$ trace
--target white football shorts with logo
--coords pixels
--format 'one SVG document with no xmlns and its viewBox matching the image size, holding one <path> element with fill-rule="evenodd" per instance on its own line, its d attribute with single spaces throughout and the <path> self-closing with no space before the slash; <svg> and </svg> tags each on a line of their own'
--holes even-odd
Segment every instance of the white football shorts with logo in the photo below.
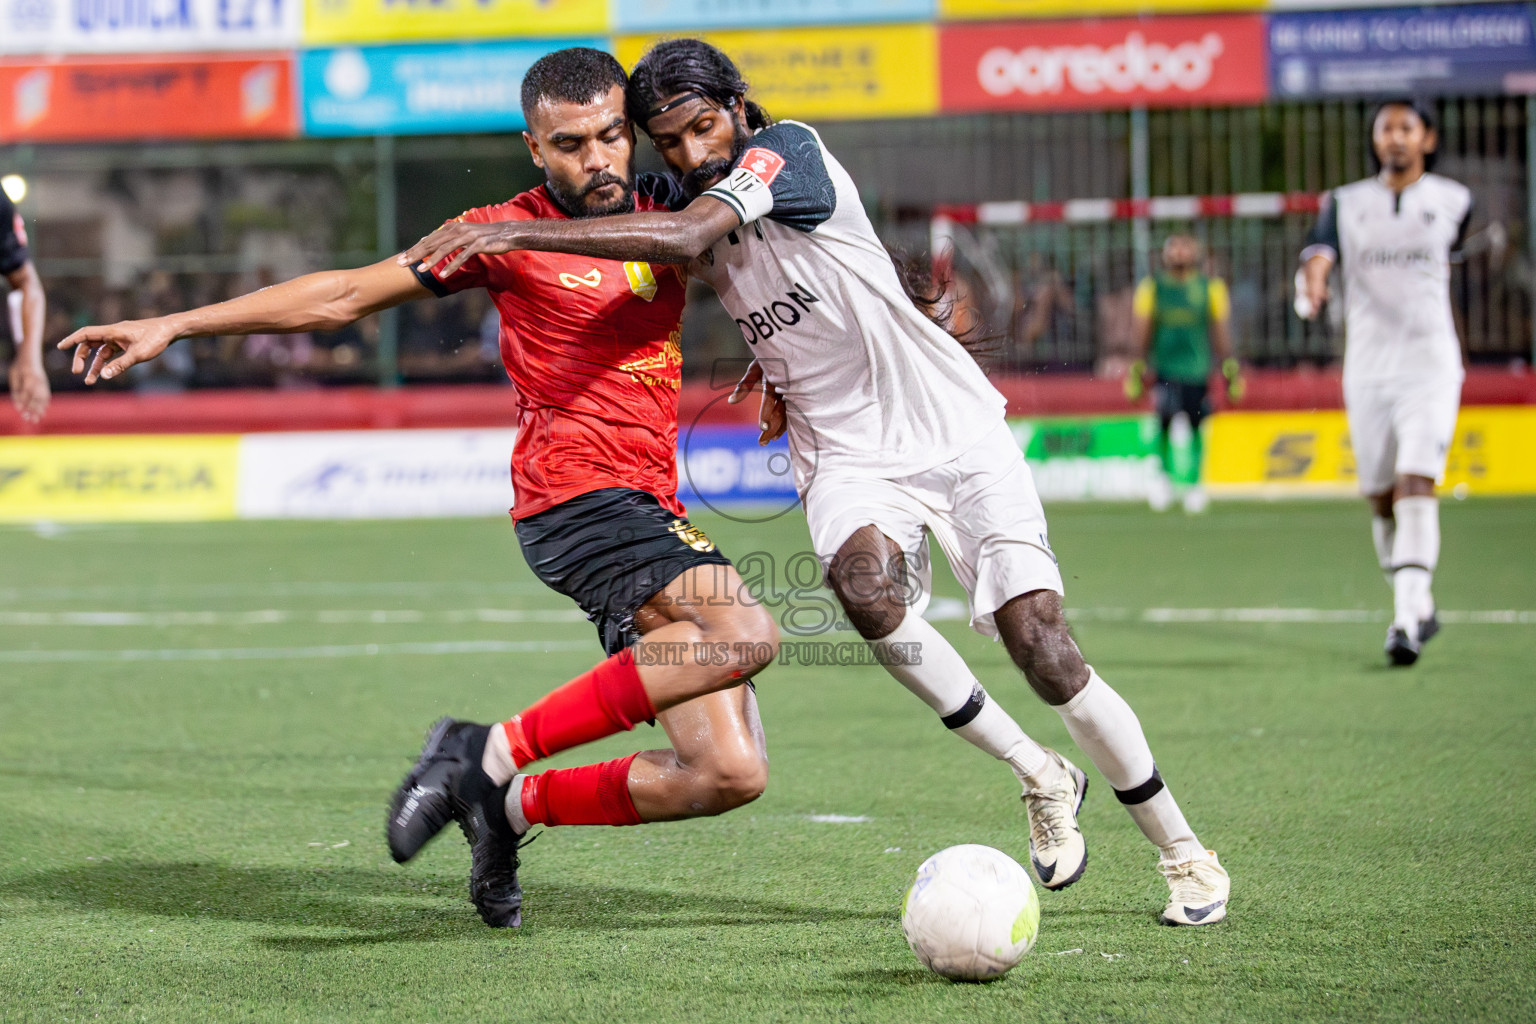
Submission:
<svg viewBox="0 0 1536 1024">
<path fill-rule="evenodd" d="M 1453 438 L 1459 406 L 1462 380 L 1459 374 L 1408 382 L 1353 384 L 1345 382 L 1345 403 L 1360 492 L 1368 496 L 1390 492 L 1398 475 L 1416 475 L 1443 482 L 1447 454 Z"/>
<path fill-rule="evenodd" d="M 937 539 L 955 575 L 970 597 L 971 627 L 986 636 L 998 636 L 992 614 L 1011 598 L 1040 589 L 1063 593 L 1062 577 L 1048 542 L 1046 520 L 1028 465 L 1007 424 L 999 420 L 996 427 L 958 457 L 926 471 L 895 479 L 860 475 L 846 468 L 817 472 L 802 496 L 815 553 L 825 565 L 857 530 L 873 524 L 903 550 L 919 589 L 909 604 L 920 615 L 931 593 L 931 566 L 926 533 Z"/>
</svg>

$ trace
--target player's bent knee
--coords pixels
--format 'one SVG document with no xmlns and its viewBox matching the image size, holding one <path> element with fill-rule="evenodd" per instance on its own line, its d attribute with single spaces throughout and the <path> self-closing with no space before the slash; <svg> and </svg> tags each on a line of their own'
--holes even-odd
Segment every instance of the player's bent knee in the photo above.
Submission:
<svg viewBox="0 0 1536 1024">
<path fill-rule="evenodd" d="M 907 605 L 893 596 L 901 591 L 889 575 L 884 573 L 864 573 L 855 577 L 835 572 L 828 575 L 828 583 L 847 615 L 849 622 L 862 637 L 872 640 L 885 637 L 900 625 L 907 612 Z"/>
<path fill-rule="evenodd" d="M 753 606 L 740 617 L 733 632 L 732 648 L 736 670 L 749 675 L 772 664 L 778 654 L 780 639 L 778 628 L 771 614 L 761 606 Z"/>
<path fill-rule="evenodd" d="M 722 813 L 740 807 L 757 799 L 765 791 L 768 779 L 768 766 L 765 760 L 758 758 L 744 758 L 718 762 L 709 766 L 701 780 L 711 802 L 712 813 Z"/>
<path fill-rule="evenodd" d="M 1009 655 L 1041 698 L 1054 706 L 1069 701 L 1087 682 L 1088 670 L 1070 633 L 1058 595 L 1051 591 L 1036 591 L 1012 599 L 994 615 Z"/>
</svg>

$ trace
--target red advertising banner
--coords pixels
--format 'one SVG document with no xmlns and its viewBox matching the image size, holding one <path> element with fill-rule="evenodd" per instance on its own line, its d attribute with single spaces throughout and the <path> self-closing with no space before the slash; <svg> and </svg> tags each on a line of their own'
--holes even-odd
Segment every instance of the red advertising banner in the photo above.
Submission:
<svg viewBox="0 0 1536 1024">
<path fill-rule="evenodd" d="M 85 57 L 43 62 L 0 61 L 0 142 L 33 141 L 90 141 L 171 138 L 290 137 L 297 133 L 291 56 L 284 54 L 257 54 L 226 57 L 133 58 Z"/>
<path fill-rule="evenodd" d="M 1267 95 L 1265 30 L 1259 14 L 1108 19 L 1092 21 L 1051 21 L 982 25 L 946 26 L 940 29 L 941 109 L 946 112 L 993 110 L 1046 110 L 1251 103 L 1262 101 Z"/>
</svg>

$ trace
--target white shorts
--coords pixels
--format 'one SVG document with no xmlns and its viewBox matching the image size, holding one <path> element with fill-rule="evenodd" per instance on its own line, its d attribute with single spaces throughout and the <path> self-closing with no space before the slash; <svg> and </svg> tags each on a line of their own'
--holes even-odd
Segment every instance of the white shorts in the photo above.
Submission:
<svg viewBox="0 0 1536 1024">
<path fill-rule="evenodd" d="M 1008 426 L 1002 422 L 979 442 L 953 460 L 912 476 L 892 479 L 859 475 L 851 471 L 821 469 L 802 496 L 815 552 L 825 565 L 853 533 L 872 523 L 905 552 L 920 589 L 911 604 L 920 615 L 931 592 L 931 568 L 926 533 L 936 538 L 957 578 L 969 596 L 972 628 L 985 635 L 997 636 L 992 614 L 1011 598 L 1040 589 L 1063 593 L 1062 578 L 1047 539 L 1047 524 L 1029 468 Z"/>
<path fill-rule="evenodd" d="M 1360 491 L 1367 496 L 1390 492 L 1398 475 L 1416 475 L 1442 481 L 1449 448 L 1453 440 L 1462 384 L 1459 376 L 1400 384 L 1345 385 L 1345 402 Z"/>
</svg>

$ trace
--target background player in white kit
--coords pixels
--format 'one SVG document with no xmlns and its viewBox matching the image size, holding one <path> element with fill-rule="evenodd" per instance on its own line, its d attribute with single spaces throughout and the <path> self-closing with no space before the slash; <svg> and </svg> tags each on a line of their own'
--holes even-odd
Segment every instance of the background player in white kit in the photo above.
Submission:
<svg viewBox="0 0 1536 1024">
<path fill-rule="evenodd" d="M 1161 918 L 1168 924 L 1203 925 L 1224 919 L 1230 880 L 1214 854 L 1198 841 L 1159 774 L 1138 720 L 1126 702 L 1085 663 L 1068 632 L 1061 604 L 1062 583 L 1030 472 L 1004 420 L 1004 401 L 960 343 L 915 307 L 862 208 L 856 186 L 808 125 L 773 121 L 745 96 L 747 86 L 729 57 L 697 39 L 659 43 L 632 71 L 629 114 L 649 135 L 691 202 L 673 214 L 608 217 L 600 224 L 577 221 L 445 225 L 401 257 L 431 267 L 455 251 L 443 274 L 474 254 L 536 249 L 657 262 L 682 262 L 715 287 L 753 349 L 762 372 L 787 402 L 791 454 L 815 549 L 852 623 L 871 645 L 917 644 L 922 663 L 887 665 L 893 675 L 934 709 L 948 727 L 1009 765 L 1022 781 L 1031 824 L 1030 855 L 1043 885 L 1056 890 L 1077 881 L 1086 866 L 1086 849 L 1075 819 L 1088 782 L 1082 771 L 1032 741 L 988 695 L 950 644 L 920 614 L 928 589 L 927 532 L 936 537 L 971 597 L 972 627 L 1002 641 L 1037 693 L 1057 710 L 1073 738 L 1103 773 L 1142 831 L 1157 847 L 1171 896 Z M 912 582 L 921 584 L 917 603 L 907 599 Z M 767 398 L 764 423 L 780 409 Z"/>
<path fill-rule="evenodd" d="M 1424 643 L 1439 630 L 1430 586 L 1441 546 L 1435 485 L 1442 477 L 1455 426 L 1464 370 L 1449 294 L 1450 264 L 1465 238 L 1473 197 L 1464 185 L 1429 172 L 1437 142 L 1431 111 L 1409 101 L 1381 105 L 1372 123 L 1372 147 L 1381 169 L 1377 176 L 1344 186 L 1331 193 L 1302 253 L 1305 289 L 1298 311 L 1314 317 L 1328 298 L 1329 270 L 1337 263 L 1343 275 L 1345 310 L 1344 396 L 1360 488 L 1373 510 L 1372 533 L 1378 561 L 1394 592 L 1394 613 L 1384 649 L 1394 665 L 1412 665 Z"/>
</svg>

